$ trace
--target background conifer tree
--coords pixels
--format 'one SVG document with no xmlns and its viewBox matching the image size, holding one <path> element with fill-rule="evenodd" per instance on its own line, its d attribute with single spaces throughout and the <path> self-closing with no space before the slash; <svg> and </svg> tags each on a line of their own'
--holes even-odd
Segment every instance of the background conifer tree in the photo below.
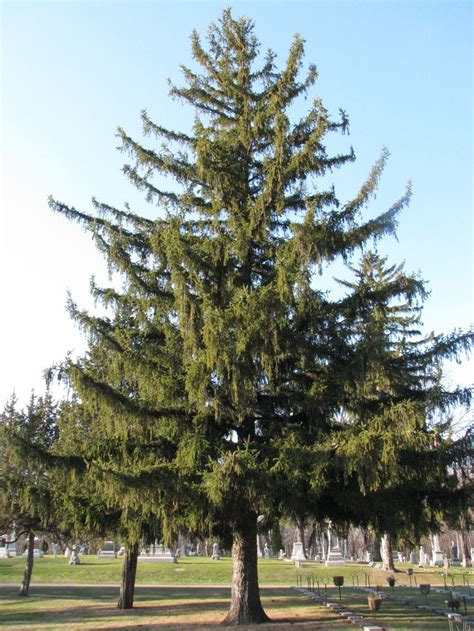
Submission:
<svg viewBox="0 0 474 631">
<path fill-rule="evenodd" d="M 5 533 L 16 533 L 17 539 L 21 534 L 26 535 L 27 543 L 27 558 L 23 578 L 19 592 L 19 596 L 28 596 L 34 561 L 34 546 L 35 536 L 45 533 L 56 535 L 60 533 L 59 516 L 54 498 L 55 482 L 48 467 L 42 462 L 37 462 L 31 459 L 29 451 L 22 448 L 22 445 L 35 445 L 42 450 L 48 450 L 57 438 L 57 407 L 48 391 L 42 396 L 38 397 L 32 392 L 29 402 L 23 409 L 19 409 L 15 395 L 8 401 L 0 417 L 0 530 Z"/>
<path fill-rule="evenodd" d="M 372 527 L 383 539 L 386 550 L 387 569 L 393 569 L 390 540 L 401 537 L 416 544 L 421 536 L 437 530 L 462 498 L 452 466 L 464 451 L 463 441 L 450 438 L 448 412 L 456 405 L 470 405 L 472 390 L 459 388 L 451 391 L 443 386 L 441 368 L 442 359 L 457 359 L 472 346 L 472 334 L 456 331 L 451 334 L 422 336 L 420 332 L 422 305 L 427 296 L 424 282 L 414 275 L 407 275 L 401 266 L 387 266 L 387 260 L 369 251 L 362 259 L 359 268 L 351 268 L 356 278 L 356 282 L 340 281 L 351 292 L 340 304 L 349 338 L 348 351 L 344 358 L 346 393 L 343 417 L 339 430 L 337 455 L 346 476 L 361 493 L 360 498 L 355 491 L 346 500 L 349 505 L 358 507 L 359 517 Z"/>
</svg>

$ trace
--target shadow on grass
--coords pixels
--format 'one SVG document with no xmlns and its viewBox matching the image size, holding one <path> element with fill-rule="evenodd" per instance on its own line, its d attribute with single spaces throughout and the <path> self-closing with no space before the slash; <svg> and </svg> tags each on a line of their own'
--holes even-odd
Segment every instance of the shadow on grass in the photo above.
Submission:
<svg viewBox="0 0 474 631">
<path fill-rule="evenodd" d="M 20 599 L 15 588 L 1 588 L 0 593 L 0 603 L 3 599 L 0 616 L 0 626 L 19 627 L 35 624 L 49 628 L 74 628 L 79 624 L 93 624 L 94 628 L 107 629 L 133 628 L 150 629 L 201 629 L 217 627 L 227 613 L 230 601 L 230 588 L 182 587 L 137 587 L 134 610 L 119 610 L 115 607 L 119 591 L 115 588 L 98 586 L 76 587 L 63 587 L 59 585 L 46 587 L 36 586 L 32 588 L 28 599 Z M 287 588 L 261 589 L 264 607 L 269 611 L 273 622 L 280 624 L 310 623 L 315 621 L 315 614 L 308 615 L 307 602 Z M 324 612 L 322 618 L 318 618 L 318 623 L 331 622 L 331 616 Z M 297 608 L 303 609 L 300 616 L 292 615 Z"/>
</svg>

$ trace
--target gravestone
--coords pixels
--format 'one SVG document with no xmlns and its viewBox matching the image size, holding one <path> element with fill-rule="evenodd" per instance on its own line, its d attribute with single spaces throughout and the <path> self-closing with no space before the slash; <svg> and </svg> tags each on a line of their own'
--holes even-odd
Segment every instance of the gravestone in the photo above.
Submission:
<svg viewBox="0 0 474 631">
<path fill-rule="evenodd" d="M 115 544 L 114 541 L 105 541 L 101 549 L 99 550 L 98 555 L 99 558 L 116 558 Z"/>
<path fill-rule="evenodd" d="M 264 550 L 264 558 L 266 558 L 267 559 L 272 557 L 273 556 L 273 552 L 271 548 L 266 544 L 265 543 Z"/>
<path fill-rule="evenodd" d="M 411 551 L 410 554 L 409 561 L 411 564 L 415 564 L 417 563 L 416 554 L 414 551 Z"/>
<path fill-rule="evenodd" d="M 427 556 L 424 550 L 424 546 L 420 546 L 419 557 L 419 566 L 423 566 L 427 564 Z"/>
<path fill-rule="evenodd" d="M 69 558 L 69 565 L 78 565 L 81 563 L 79 555 L 79 551 L 80 547 L 76 544 L 73 548 Z"/>
<path fill-rule="evenodd" d="M 439 534 L 434 534 L 432 540 L 432 552 L 431 565 L 437 567 L 443 567 L 444 563 L 443 554 L 440 548 L 439 538 Z"/>
<path fill-rule="evenodd" d="M 283 549 L 280 549 L 278 556 L 278 559 L 281 560 L 285 559 L 286 555 Z"/>
<path fill-rule="evenodd" d="M 471 548 L 470 552 L 471 558 L 471 564 L 474 568 L 474 548 Z"/>
<path fill-rule="evenodd" d="M 304 561 L 305 557 L 303 549 L 303 544 L 300 542 L 295 542 L 293 545 L 292 555 L 291 556 L 291 560 L 295 562 Z"/>
<path fill-rule="evenodd" d="M 216 541 L 214 544 L 213 542 L 213 549 L 212 556 L 211 558 L 215 560 L 220 560 L 219 545 Z"/>
<path fill-rule="evenodd" d="M 160 562 L 177 563 L 177 558 L 175 554 L 168 548 L 164 548 L 163 544 L 159 544 L 156 542 L 152 546 L 142 549 L 138 557 L 138 561 L 143 562 Z"/>
<path fill-rule="evenodd" d="M 325 563 L 326 567 L 337 566 L 345 566 L 345 561 L 343 557 L 338 538 L 332 531 L 330 525 L 328 528 L 328 540 L 329 544 L 327 557 Z"/>
</svg>

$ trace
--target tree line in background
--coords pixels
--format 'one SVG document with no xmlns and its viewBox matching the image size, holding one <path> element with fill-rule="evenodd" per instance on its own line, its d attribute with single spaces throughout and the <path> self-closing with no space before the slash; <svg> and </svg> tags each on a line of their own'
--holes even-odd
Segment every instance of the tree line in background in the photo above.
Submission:
<svg viewBox="0 0 474 631">
<path fill-rule="evenodd" d="M 95 314 L 84 311 L 69 299 L 68 311 L 87 336 L 88 352 L 76 359 L 68 357 L 48 374 L 68 384 L 71 395 L 57 405 L 48 393 L 20 411 L 12 399 L 3 413 L 0 509 L 3 530 L 13 525 L 29 532 L 58 531 L 74 537 L 114 535 L 127 544 L 119 607 L 132 607 L 138 546 L 158 539 L 171 543 L 180 531 L 198 537 L 215 536 L 232 548 L 234 567 L 228 624 L 258 623 L 268 619 L 260 603 L 257 569 L 257 517 L 274 524 L 285 517 L 301 525 L 329 520 L 342 531 L 353 525 L 414 544 L 424 535 L 461 518 L 469 530 L 472 443 L 469 434 L 457 440 L 450 430 L 450 410 L 471 403 L 471 390 L 445 388 L 440 367 L 444 359 L 460 359 L 473 343 L 471 332 L 423 336 L 420 332 L 422 305 L 427 296 L 424 281 L 378 254 L 375 243 L 394 232 L 398 213 L 409 202 L 410 188 L 387 211 L 367 219 L 363 211 L 374 197 L 389 153 L 384 150 L 354 198 L 344 203 L 326 183 L 331 172 L 355 160 L 353 150 L 330 156 L 326 144 L 334 132 L 348 133 L 348 119 L 344 111 L 334 120 L 316 97 L 301 118 L 296 118 L 318 77 L 314 66 L 301 78 L 305 42 L 296 35 L 281 71 L 271 50 L 262 56 L 252 22 L 226 11 L 209 29 L 206 49 L 195 31 L 192 36 L 193 67 L 182 67 L 184 87 L 171 86 L 171 96 L 195 109 L 195 122 L 191 132 L 167 130 L 141 113 L 147 146 L 119 130 L 122 149 L 132 160 L 122 170 L 151 204 L 147 213 L 115 208 L 95 199 L 90 215 L 51 198 L 50 208 L 89 231 L 109 266 L 111 287 L 90 286 L 99 308 Z M 344 261 L 344 277 L 338 281 L 342 298 L 322 288 L 331 263 Z"/>
</svg>

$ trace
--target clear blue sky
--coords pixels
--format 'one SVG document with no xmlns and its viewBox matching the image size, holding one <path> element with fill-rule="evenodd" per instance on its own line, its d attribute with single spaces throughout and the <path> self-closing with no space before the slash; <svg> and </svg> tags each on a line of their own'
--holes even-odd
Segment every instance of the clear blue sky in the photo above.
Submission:
<svg viewBox="0 0 474 631">
<path fill-rule="evenodd" d="M 193 114 L 168 98 L 167 77 L 179 83 L 179 64 L 191 64 L 189 36 L 193 27 L 203 34 L 229 2 L 103 2 L 2 2 L 2 140 L 2 186 L 0 240 L 2 308 L 0 314 L 0 406 L 14 388 L 23 399 L 32 387 L 41 389 L 41 371 L 55 361 L 60 361 L 68 350 L 79 351 L 84 343 L 63 309 L 68 287 L 80 305 L 89 306 L 88 284 L 91 273 L 105 278 L 102 261 L 85 234 L 48 210 L 48 194 L 88 212 L 92 196 L 117 206 L 128 200 L 136 211 L 153 212 L 119 172 L 124 158 L 116 149 L 115 129 L 120 124 L 131 134 L 140 137 L 139 111 L 145 107 L 156 122 L 179 130 L 191 124 Z M 398 240 L 387 239 L 378 248 L 395 262 L 406 261 L 406 269 L 420 272 L 429 281 L 432 295 L 425 309 L 425 330 L 448 331 L 456 327 L 467 328 L 473 319 L 472 118 L 472 4 L 468 2 L 288 2 L 258 1 L 232 3 L 234 14 L 253 18 L 263 51 L 273 47 L 283 64 L 293 34 L 299 31 L 306 40 L 307 63 L 316 62 L 320 77 L 314 92 L 335 115 L 340 106 L 349 113 L 352 135 L 333 140 L 333 149 L 354 145 L 358 161 L 333 175 L 334 184 L 343 200 L 355 193 L 384 144 L 392 155 L 371 213 L 382 211 L 401 194 L 409 177 L 413 182 L 413 201 L 400 217 Z M 472 383 L 468 366 L 448 370 L 448 378 Z"/>
</svg>

